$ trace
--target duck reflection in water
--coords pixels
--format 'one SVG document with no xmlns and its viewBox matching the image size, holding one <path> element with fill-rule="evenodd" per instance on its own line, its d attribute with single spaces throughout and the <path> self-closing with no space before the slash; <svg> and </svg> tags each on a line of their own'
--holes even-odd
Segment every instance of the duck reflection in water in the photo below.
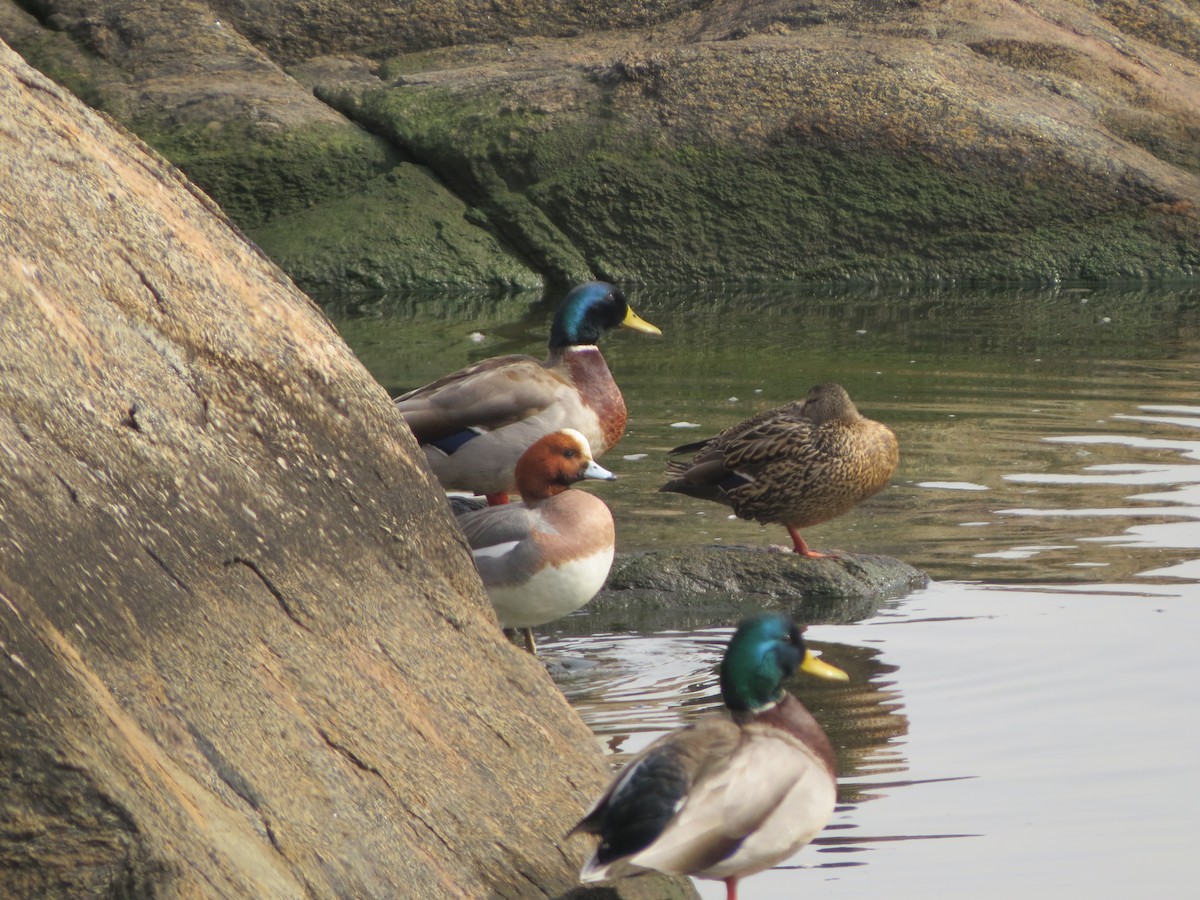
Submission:
<svg viewBox="0 0 1200 900">
<path fill-rule="evenodd" d="M 593 629 L 609 634 L 583 634 L 555 639 L 552 643 L 556 656 L 587 658 L 586 668 L 552 670 L 561 688 L 589 726 L 608 747 L 617 765 L 635 758 L 652 738 L 701 721 L 724 707 L 712 669 L 719 659 L 714 633 L 697 620 L 691 633 L 613 633 L 605 622 L 593 623 Z M 881 840 L 899 839 L 860 834 L 856 823 L 855 807 L 909 784 L 900 775 L 908 766 L 901 741 L 909 731 L 902 698 L 894 680 L 895 666 L 884 662 L 877 648 L 850 645 L 817 643 L 816 647 L 851 676 L 848 683 L 793 677 L 784 686 L 800 695 L 835 747 L 839 807 L 834 821 L 811 843 L 834 862 L 821 862 L 820 867 L 849 865 L 846 854 Z M 707 621 L 710 626 L 724 618 L 715 616 Z"/>
</svg>

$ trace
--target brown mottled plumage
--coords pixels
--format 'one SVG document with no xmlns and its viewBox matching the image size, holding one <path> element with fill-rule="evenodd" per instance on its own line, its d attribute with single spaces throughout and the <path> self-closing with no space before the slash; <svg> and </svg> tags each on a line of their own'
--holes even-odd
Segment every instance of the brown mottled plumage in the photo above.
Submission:
<svg viewBox="0 0 1200 900">
<path fill-rule="evenodd" d="M 666 472 L 671 479 L 659 491 L 680 493 L 728 504 L 739 518 L 784 525 L 793 539 L 795 552 L 813 558 L 827 555 L 809 549 L 798 530 L 838 517 L 884 487 L 897 469 L 899 453 L 896 437 L 887 426 L 862 416 L 843 387 L 830 382 L 813 387 L 805 398 L 758 414 L 708 439 L 675 448 L 671 453 L 694 453 L 692 459 L 669 462 Z"/>
</svg>

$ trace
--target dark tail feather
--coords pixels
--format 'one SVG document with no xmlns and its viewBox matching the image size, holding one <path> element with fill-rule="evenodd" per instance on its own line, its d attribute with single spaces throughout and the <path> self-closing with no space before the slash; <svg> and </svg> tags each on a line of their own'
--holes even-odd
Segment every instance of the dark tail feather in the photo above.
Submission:
<svg viewBox="0 0 1200 900">
<path fill-rule="evenodd" d="M 727 496 L 718 485 L 691 482 L 678 478 L 669 481 L 659 488 L 659 492 L 673 492 L 729 505 L 730 501 Z"/>
<path fill-rule="evenodd" d="M 488 503 L 485 498 L 476 496 L 450 495 L 447 497 L 452 512 L 456 517 L 467 513 L 476 511 L 487 507 Z"/>
<path fill-rule="evenodd" d="M 688 453 L 694 454 L 705 447 L 713 438 L 706 438 L 701 440 L 678 446 L 668 451 L 669 455 Z"/>
<path fill-rule="evenodd" d="M 673 480 L 682 478 L 687 471 L 690 465 L 690 460 L 677 460 L 673 461 L 668 461 L 666 465 L 666 473 L 667 477 Z"/>
</svg>

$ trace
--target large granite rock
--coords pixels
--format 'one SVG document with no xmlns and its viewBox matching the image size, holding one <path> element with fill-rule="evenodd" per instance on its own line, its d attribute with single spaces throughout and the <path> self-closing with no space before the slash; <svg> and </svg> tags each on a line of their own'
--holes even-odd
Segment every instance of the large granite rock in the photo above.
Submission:
<svg viewBox="0 0 1200 900">
<path fill-rule="evenodd" d="M 0 34 L 41 67 L 130 126 L 176 161 L 291 273 L 312 288 L 448 283 L 517 287 L 592 276 L 649 281 L 780 279 L 1053 279 L 1195 275 L 1200 265 L 1200 9 L 1166 0 L 931 3 L 924 2 L 691 0 L 580 5 L 550 1 L 435 3 L 173 0 L 160 4 L 42 0 L 36 20 L 12 0 L 0 0 Z"/>
<path fill-rule="evenodd" d="M 199 193 L 156 155 L 126 137 L 0 45 L 0 659 L 0 897 L 551 897 L 572 890 L 585 849 L 562 838 L 608 776 L 596 743 L 535 660 L 504 641 L 442 496 L 392 405 L 316 308 Z M 662 881 L 625 887 L 628 896 L 667 896 L 688 886 Z"/>
</svg>

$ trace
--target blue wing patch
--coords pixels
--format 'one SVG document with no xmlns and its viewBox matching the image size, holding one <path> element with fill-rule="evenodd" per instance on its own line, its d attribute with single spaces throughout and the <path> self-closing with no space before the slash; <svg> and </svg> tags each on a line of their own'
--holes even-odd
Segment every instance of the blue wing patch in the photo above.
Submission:
<svg viewBox="0 0 1200 900">
<path fill-rule="evenodd" d="M 469 428 L 428 443 L 448 456 L 454 453 L 471 440 L 483 433 L 479 428 Z"/>
<path fill-rule="evenodd" d="M 738 473 L 735 471 L 720 481 L 718 485 L 723 491 L 728 492 L 744 485 L 752 483 L 752 479 Z"/>
</svg>

